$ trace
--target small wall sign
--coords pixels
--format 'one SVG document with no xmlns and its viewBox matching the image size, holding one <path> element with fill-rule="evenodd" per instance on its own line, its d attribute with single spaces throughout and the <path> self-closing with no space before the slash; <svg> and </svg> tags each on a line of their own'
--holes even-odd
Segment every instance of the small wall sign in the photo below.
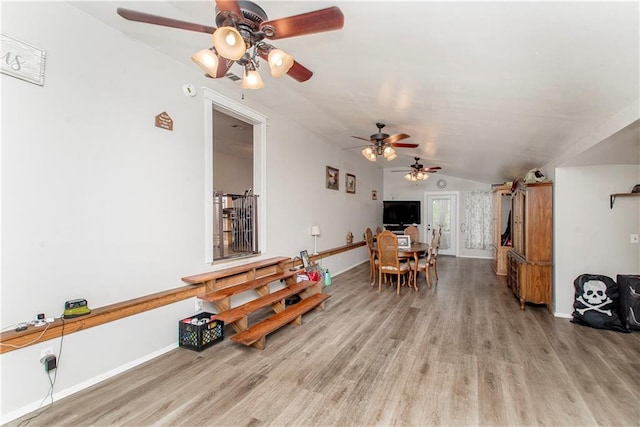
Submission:
<svg viewBox="0 0 640 427">
<path fill-rule="evenodd" d="M 164 129 L 172 131 L 173 129 L 173 121 L 169 115 L 165 112 L 163 112 L 155 116 L 155 126 Z"/>
<path fill-rule="evenodd" d="M 20 41 L 5 34 L 1 34 L 0 43 L 0 55 L 1 59 L 0 68 L 0 72 L 41 86 L 44 85 L 45 51 L 39 48 Z"/>
</svg>

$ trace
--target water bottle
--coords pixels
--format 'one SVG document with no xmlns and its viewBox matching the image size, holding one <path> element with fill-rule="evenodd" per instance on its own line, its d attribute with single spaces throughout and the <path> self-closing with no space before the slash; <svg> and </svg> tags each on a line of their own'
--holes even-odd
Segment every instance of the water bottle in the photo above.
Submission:
<svg viewBox="0 0 640 427">
<path fill-rule="evenodd" d="M 325 286 L 327 286 L 331 285 L 331 278 L 330 273 L 328 269 L 326 269 L 325 272 Z"/>
</svg>

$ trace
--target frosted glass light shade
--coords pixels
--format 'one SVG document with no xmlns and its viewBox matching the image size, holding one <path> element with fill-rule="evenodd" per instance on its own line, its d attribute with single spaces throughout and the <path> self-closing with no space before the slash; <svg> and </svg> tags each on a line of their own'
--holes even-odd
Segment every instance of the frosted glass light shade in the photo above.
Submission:
<svg viewBox="0 0 640 427">
<path fill-rule="evenodd" d="M 272 77 L 280 77 L 286 74 L 292 66 L 294 62 L 293 58 L 280 49 L 273 49 L 269 51 L 268 57 L 268 61 Z"/>
<path fill-rule="evenodd" d="M 397 156 L 394 149 L 392 147 L 388 146 L 386 148 L 385 146 L 383 153 L 384 157 L 388 160 L 392 160 L 396 158 Z"/>
<path fill-rule="evenodd" d="M 217 55 L 210 49 L 203 49 L 191 56 L 191 60 L 202 69 L 205 73 L 214 78 L 216 78 L 218 65 L 219 61 Z"/>
<path fill-rule="evenodd" d="M 246 44 L 238 31 L 233 27 L 221 27 L 216 29 L 212 36 L 212 41 L 215 48 L 218 53 L 225 58 L 232 60 L 239 60 L 244 54 L 246 50 Z"/>
<path fill-rule="evenodd" d="M 368 160 L 374 162 L 376 161 L 376 155 L 373 151 L 372 147 L 369 146 L 362 150 L 362 155 Z"/>
<path fill-rule="evenodd" d="M 257 70 L 249 70 L 244 73 L 241 85 L 241 88 L 246 89 L 259 89 L 264 87 L 264 84 L 262 80 L 260 75 Z"/>
</svg>

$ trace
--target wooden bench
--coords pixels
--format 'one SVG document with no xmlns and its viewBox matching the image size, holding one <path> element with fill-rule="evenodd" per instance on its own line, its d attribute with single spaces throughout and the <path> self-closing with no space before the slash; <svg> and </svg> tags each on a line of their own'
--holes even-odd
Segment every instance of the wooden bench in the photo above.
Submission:
<svg viewBox="0 0 640 427">
<path fill-rule="evenodd" d="M 190 284 L 205 284 L 203 292 L 196 297 L 212 303 L 218 311 L 215 317 L 230 325 L 238 334 L 231 336 L 232 340 L 261 349 L 265 347 L 265 336 L 283 326 L 290 323 L 300 325 L 303 314 L 317 307 L 324 309 L 324 301 L 330 296 L 322 292 L 323 285 L 319 282 L 305 281 L 297 282 L 296 277 L 301 270 L 289 270 L 295 263 L 290 257 L 275 257 L 221 270 L 184 277 L 182 280 Z M 249 315 L 269 307 L 276 314 L 251 327 L 248 323 Z M 242 294 L 250 291 L 256 292 L 257 298 L 236 307 L 231 308 L 231 296 Z M 284 281 L 287 287 L 274 292 L 270 291 L 269 284 L 277 281 Z M 302 301 L 286 308 L 284 299 L 298 294 Z"/>
<path fill-rule="evenodd" d="M 299 326 L 302 322 L 301 318 L 303 314 L 319 306 L 324 309 L 323 302 L 331 296 L 323 293 L 317 293 L 290 306 L 284 310 L 232 336 L 231 340 L 260 349 L 264 349 L 266 335 L 289 323 Z"/>
<path fill-rule="evenodd" d="M 247 329 L 247 316 L 252 313 L 262 308 L 270 306 L 276 313 L 285 309 L 285 305 L 283 301 L 288 297 L 302 293 L 316 283 L 311 281 L 302 281 L 246 303 L 217 314 L 216 318 L 221 320 L 226 324 L 231 324 L 234 329 L 239 332 Z"/>
<path fill-rule="evenodd" d="M 250 290 L 254 290 L 261 296 L 266 296 L 269 292 L 268 285 L 273 282 L 281 280 L 287 281 L 290 278 L 297 275 L 297 272 L 293 271 L 285 271 L 265 276 L 236 285 L 215 291 L 199 296 L 199 298 L 216 304 L 217 307 L 221 310 L 228 310 L 230 307 L 230 297 Z"/>
<path fill-rule="evenodd" d="M 285 270 L 285 263 L 288 268 L 294 264 L 290 257 L 274 257 L 263 260 L 210 272 L 203 273 L 191 276 L 183 277 L 182 281 L 189 284 L 205 284 L 208 291 L 212 291 L 270 274 L 283 271 Z"/>
</svg>

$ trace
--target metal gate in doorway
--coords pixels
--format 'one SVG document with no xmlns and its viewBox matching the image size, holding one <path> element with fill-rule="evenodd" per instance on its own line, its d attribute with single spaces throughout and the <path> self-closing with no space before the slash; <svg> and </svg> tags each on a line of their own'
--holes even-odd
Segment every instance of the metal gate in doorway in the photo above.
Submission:
<svg viewBox="0 0 640 427">
<path fill-rule="evenodd" d="M 249 189 L 243 195 L 220 193 L 214 193 L 213 201 L 214 213 L 213 236 L 213 247 L 214 261 L 225 259 L 250 255 L 259 253 L 258 246 L 257 195 L 253 195 Z"/>
</svg>

